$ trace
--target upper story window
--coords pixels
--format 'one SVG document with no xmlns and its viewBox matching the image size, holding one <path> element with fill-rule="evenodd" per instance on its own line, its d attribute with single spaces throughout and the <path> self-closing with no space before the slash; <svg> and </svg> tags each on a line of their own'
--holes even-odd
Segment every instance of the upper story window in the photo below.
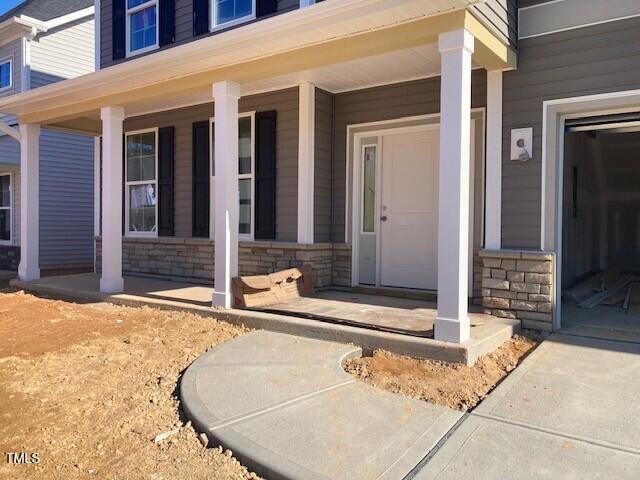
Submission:
<svg viewBox="0 0 640 480">
<path fill-rule="evenodd" d="M 223 28 L 248 21 L 256 18 L 256 0 L 212 0 L 212 29 Z"/>
<path fill-rule="evenodd" d="M 12 87 L 12 62 L 9 60 L 4 61 L 0 59 L 0 90 L 6 89 Z"/>
<path fill-rule="evenodd" d="M 158 0 L 127 0 L 126 25 L 127 23 L 127 54 L 133 54 L 142 53 L 153 49 L 158 46 Z"/>
</svg>

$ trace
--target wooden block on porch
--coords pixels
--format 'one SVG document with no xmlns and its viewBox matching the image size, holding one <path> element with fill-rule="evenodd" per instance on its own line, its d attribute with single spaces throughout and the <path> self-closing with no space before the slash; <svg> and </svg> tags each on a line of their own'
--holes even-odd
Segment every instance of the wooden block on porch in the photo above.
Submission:
<svg viewBox="0 0 640 480">
<path fill-rule="evenodd" d="M 262 307 L 314 294 L 313 281 L 313 273 L 310 266 L 304 266 L 299 268 L 293 268 L 266 275 L 248 276 L 239 276 L 232 279 L 232 289 L 234 297 L 234 307 L 254 308 Z"/>
</svg>

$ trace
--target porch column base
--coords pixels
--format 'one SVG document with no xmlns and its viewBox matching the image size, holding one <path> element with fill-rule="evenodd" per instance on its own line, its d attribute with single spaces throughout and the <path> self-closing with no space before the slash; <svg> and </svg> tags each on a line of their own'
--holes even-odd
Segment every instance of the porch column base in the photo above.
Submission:
<svg viewBox="0 0 640 480">
<path fill-rule="evenodd" d="M 214 307 L 225 308 L 231 308 L 232 304 L 231 294 L 228 292 L 218 292 L 214 290 L 212 298 L 212 302 Z"/>
<path fill-rule="evenodd" d="M 470 337 L 470 322 L 468 317 L 457 319 L 453 319 L 438 317 L 436 317 L 434 328 L 435 332 L 434 339 L 440 341 L 456 343 L 461 343 L 467 341 Z"/>
<path fill-rule="evenodd" d="M 102 277 L 100 280 L 100 292 L 108 294 L 120 293 L 124 291 L 124 282 L 122 277 L 110 278 L 106 278 Z"/>
<path fill-rule="evenodd" d="M 40 279 L 40 269 L 35 267 L 31 268 L 20 265 L 18 269 L 19 278 L 23 281 L 29 281 L 36 280 Z"/>
</svg>

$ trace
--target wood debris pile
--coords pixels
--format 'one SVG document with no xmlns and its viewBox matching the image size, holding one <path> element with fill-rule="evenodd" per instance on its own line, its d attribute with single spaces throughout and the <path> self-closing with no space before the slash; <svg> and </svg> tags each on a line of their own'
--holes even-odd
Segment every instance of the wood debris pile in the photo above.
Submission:
<svg viewBox="0 0 640 480">
<path fill-rule="evenodd" d="M 592 308 L 603 305 L 622 308 L 632 315 L 640 315 L 640 277 L 631 273 L 625 273 L 617 269 L 602 270 L 562 294 L 564 298 L 576 301 L 579 307 L 586 308 Z"/>
</svg>

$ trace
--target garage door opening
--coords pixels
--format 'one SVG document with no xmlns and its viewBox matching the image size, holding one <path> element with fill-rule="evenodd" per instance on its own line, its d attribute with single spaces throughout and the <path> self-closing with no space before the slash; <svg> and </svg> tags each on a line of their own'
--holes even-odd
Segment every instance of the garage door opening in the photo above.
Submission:
<svg viewBox="0 0 640 480">
<path fill-rule="evenodd" d="M 565 127 L 562 212 L 562 326 L 564 330 L 589 336 L 605 337 L 622 340 L 640 339 L 640 115 L 624 115 L 569 120 Z"/>
</svg>

